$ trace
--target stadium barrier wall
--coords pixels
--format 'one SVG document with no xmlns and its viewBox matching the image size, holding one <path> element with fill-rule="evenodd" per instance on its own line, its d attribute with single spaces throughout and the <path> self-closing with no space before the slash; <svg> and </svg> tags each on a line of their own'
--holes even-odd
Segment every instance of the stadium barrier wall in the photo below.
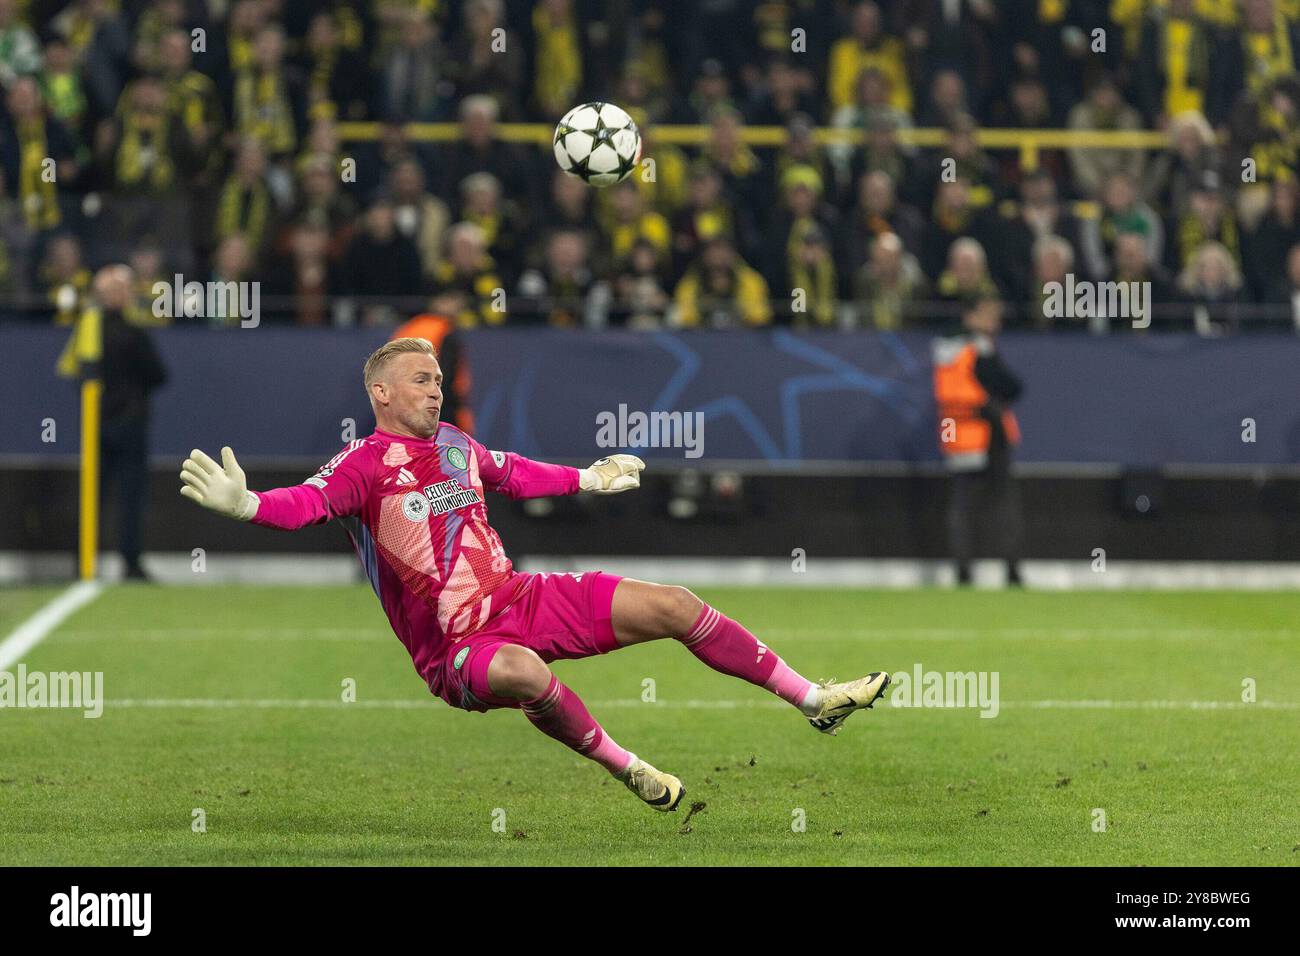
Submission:
<svg viewBox="0 0 1300 956">
<path fill-rule="evenodd" d="M 488 500 L 490 517 L 512 558 L 590 555 L 696 558 L 756 557 L 791 563 L 797 548 L 813 563 L 829 558 L 940 559 L 947 554 L 944 521 L 947 490 L 942 476 L 918 472 L 893 476 L 764 474 L 689 481 L 690 473 L 660 471 L 653 463 L 638 494 L 604 497 L 584 496 L 517 503 L 493 494 Z M 1107 477 L 1027 476 L 1019 479 L 1025 515 L 1024 553 L 1027 558 L 1068 560 L 1088 570 L 1103 549 L 1107 561 L 1300 562 L 1300 477 L 1244 475 L 1238 478 L 1176 477 L 1121 472 Z M 178 494 L 178 459 L 159 460 L 151 472 L 143 545 L 146 555 L 171 554 L 188 566 L 201 548 L 209 567 L 226 555 L 338 555 L 355 562 L 344 530 L 330 523 L 289 533 L 228 521 L 201 510 Z M 39 468 L 9 464 L 0 467 L 0 554 L 24 555 L 40 564 L 41 556 L 67 556 L 59 567 L 70 573 L 77 544 L 75 466 Z M 300 483 L 311 469 L 246 467 L 251 488 L 270 488 Z M 101 547 L 115 548 L 117 504 L 110 494 L 103 503 Z"/>
<path fill-rule="evenodd" d="M 477 435 L 485 444 L 542 459 L 583 463 L 621 446 L 672 467 L 733 467 L 756 463 L 780 470 L 817 470 L 817 463 L 936 463 L 939 457 L 931 383 L 930 336 L 924 333 L 745 331 L 585 333 L 550 329 L 499 329 L 462 332 L 473 381 L 471 396 Z M 1019 461 L 1064 467 L 1087 462 L 1153 469 L 1176 465 L 1278 469 L 1300 462 L 1300 337 L 1265 333 L 1213 340 L 1184 334 L 1112 335 L 1004 333 L 1002 355 L 1026 383 L 1017 411 L 1024 434 Z M 307 469 L 330 458 L 349 438 L 367 434 L 374 424 L 359 374 L 362 361 L 389 333 L 384 329 L 322 330 L 264 327 L 224 331 L 171 327 L 152 331 L 171 378 L 153 401 L 152 451 L 177 461 L 192 448 L 232 444 L 245 462 L 290 462 Z M 65 463 L 78 453 L 78 387 L 52 371 L 68 336 L 66 329 L 0 325 L 0 351 L 7 359 L 0 394 L 6 427 L 0 430 L 0 457 Z M 671 431 L 646 436 L 650 447 L 630 448 L 638 413 L 678 413 Z M 688 445 L 687 423 L 703 428 Z M 653 448 L 656 437 L 676 446 Z"/>
</svg>

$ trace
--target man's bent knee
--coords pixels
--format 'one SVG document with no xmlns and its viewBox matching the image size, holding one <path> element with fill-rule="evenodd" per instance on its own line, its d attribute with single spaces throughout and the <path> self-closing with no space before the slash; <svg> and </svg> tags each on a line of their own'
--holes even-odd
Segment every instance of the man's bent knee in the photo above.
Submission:
<svg viewBox="0 0 1300 956">
<path fill-rule="evenodd" d="M 492 658 L 487 673 L 489 688 L 493 694 L 517 700 L 531 700 L 541 696 L 549 686 L 552 675 L 548 667 L 534 651 L 523 646 L 507 644 L 499 648 Z"/>
<path fill-rule="evenodd" d="M 703 602 L 687 588 L 679 586 L 662 586 L 657 595 L 660 615 L 660 626 L 661 632 L 676 639 L 684 638 L 694 625 L 703 607 Z"/>
</svg>

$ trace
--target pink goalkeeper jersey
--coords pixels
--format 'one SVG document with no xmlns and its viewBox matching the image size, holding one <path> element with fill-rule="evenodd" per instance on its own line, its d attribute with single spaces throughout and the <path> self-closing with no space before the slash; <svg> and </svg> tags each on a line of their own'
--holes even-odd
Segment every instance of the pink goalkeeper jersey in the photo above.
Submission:
<svg viewBox="0 0 1300 956">
<path fill-rule="evenodd" d="M 452 424 L 442 423 L 432 440 L 398 436 L 380 430 L 352 442 L 302 485 L 256 493 L 261 503 L 252 523 L 288 530 L 339 518 L 347 532 L 394 631 L 411 654 L 417 670 L 436 694 L 440 660 L 452 644 L 480 628 L 492 616 L 514 601 L 528 584 L 529 577 L 515 573 L 496 532 L 489 526 L 484 488 L 516 499 L 571 494 L 580 488 L 577 468 L 532 461 L 516 454 L 491 451 Z"/>
</svg>

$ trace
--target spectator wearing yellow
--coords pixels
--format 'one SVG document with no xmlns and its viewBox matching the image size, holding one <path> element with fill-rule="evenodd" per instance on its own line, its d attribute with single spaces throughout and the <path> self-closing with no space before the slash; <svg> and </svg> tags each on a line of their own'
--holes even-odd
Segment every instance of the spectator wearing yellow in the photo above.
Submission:
<svg viewBox="0 0 1300 956">
<path fill-rule="evenodd" d="M 297 196 L 278 227 L 274 240 L 274 255 L 289 256 L 291 235 L 295 226 L 310 223 L 324 229 L 328 235 L 331 258 L 337 259 L 348 242 L 359 211 L 356 201 L 342 189 L 336 166 L 328 155 L 322 153 L 302 155 L 295 164 L 298 180 Z"/>
<path fill-rule="evenodd" d="M 659 142 L 645 110 L 633 107 L 628 112 L 637 124 L 642 140 L 642 160 L 630 178 L 641 191 L 647 207 L 651 207 L 670 218 L 686 201 L 686 180 L 689 163 L 684 152 L 673 144 Z M 653 168 L 653 176 L 648 173 Z"/>
<path fill-rule="evenodd" d="M 163 259 L 161 249 L 152 241 L 146 241 L 132 250 L 129 257 L 129 264 L 133 277 L 133 291 L 130 301 L 124 308 L 125 319 L 129 322 L 137 325 L 154 326 L 171 325 L 174 317 L 154 315 L 152 306 L 157 297 L 154 291 L 156 283 L 163 282 L 170 288 L 171 278 L 163 276 Z"/>
<path fill-rule="evenodd" d="M 73 142 L 63 125 L 47 115 L 36 78 L 23 75 L 12 82 L 6 94 L 7 115 L 0 115 L 0 173 L 3 177 L 6 195 L 17 199 L 28 229 L 42 231 L 58 227 L 62 220 L 58 199 L 59 185 L 74 181 L 80 170 L 75 160 Z"/>
<path fill-rule="evenodd" d="M 1216 125 L 1225 126 L 1240 119 L 1237 109 L 1244 101 L 1250 106 L 1267 98 L 1279 83 L 1293 82 L 1300 62 L 1300 25 L 1289 20 L 1277 0 L 1244 0 L 1240 25 L 1224 33 L 1223 41 L 1215 49 L 1213 80 L 1208 115 Z"/>
<path fill-rule="evenodd" d="M 828 237 L 836 233 L 838 224 L 834 217 L 834 211 L 823 202 L 824 181 L 816 170 L 806 165 L 795 165 L 787 169 L 780 182 L 783 209 L 768 226 L 768 239 L 762 265 L 769 285 L 777 295 L 784 297 L 795 287 L 795 266 L 800 255 L 805 235 L 813 229 L 819 229 Z"/>
<path fill-rule="evenodd" d="M 533 87 L 535 104 L 541 115 L 559 117 L 573 105 L 583 76 L 583 64 L 579 28 L 570 0 L 542 0 L 533 8 L 532 19 L 535 69 Z"/>
<path fill-rule="evenodd" d="M 674 291 L 673 323 L 682 327 L 730 328 L 763 326 L 771 323 L 772 315 L 767 284 L 759 273 L 741 260 L 729 238 L 718 236 L 708 241 L 696 262 L 689 267 Z"/>
<path fill-rule="evenodd" d="M 285 39 L 283 28 L 273 22 L 258 29 L 254 42 L 251 63 L 236 73 L 234 84 L 233 109 L 235 128 L 240 135 L 256 137 L 272 157 L 279 157 L 294 153 L 298 140 L 296 102 L 301 90 L 283 63 Z"/>
<path fill-rule="evenodd" d="M 1110 0 L 1110 18 L 1123 32 L 1125 56 L 1131 60 L 1136 59 L 1140 51 L 1140 44 L 1145 18 L 1153 11 L 1160 11 L 1168 8 L 1169 0 Z M 1193 8 L 1197 15 L 1218 27 L 1234 27 L 1239 23 L 1238 6 L 1241 0 L 1195 0 Z M 1279 6 L 1290 21 L 1294 22 L 1300 15 L 1300 0 L 1281 0 Z"/>
<path fill-rule="evenodd" d="M 161 83 L 152 76 L 144 76 L 132 82 L 124 91 L 115 123 L 101 127 L 103 137 L 102 146 L 115 141 L 112 153 L 115 186 L 121 193 L 134 195 L 165 196 L 176 186 L 181 147 L 179 130 L 173 126 L 167 108 L 166 93 Z"/>
<path fill-rule="evenodd" d="M 626 67 L 629 75 L 635 73 L 647 86 L 647 99 L 663 106 L 664 112 L 653 112 L 655 120 L 667 117 L 673 92 L 672 87 L 673 68 L 664 37 L 668 31 L 665 11 L 654 4 L 645 4 L 636 15 L 637 44 L 628 44 Z"/>
<path fill-rule="evenodd" d="M 409 24 L 411 15 L 431 16 L 440 24 L 444 22 L 451 5 L 444 0 L 376 0 L 363 6 L 371 6 L 375 27 L 374 36 L 370 43 L 375 63 L 383 63 L 401 42 L 405 30 Z M 356 27 L 341 18 L 339 22 L 349 43 L 354 35 L 364 40 L 364 26 L 356 12 L 351 12 Z M 338 4 L 339 8 L 345 8 L 350 5 Z"/>
<path fill-rule="evenodd" d="M 136 21 L 132 45 L 132 58 L 134 67 L 142 73 L 158 73 L 161 68 L 161 38 L 172 30 L 185 28 L 186 4 L 183 0 L 161 0 L 150 4 L 140 11 Z M 97 5 L 84 4 L 93 18 L 97 12 L 93 8 Z"/>
<path fill-rule="evenodd" d="M 268 238 L 270 227 L 276 211 L 271 193 L 266 180 L 267 163 L 265 151 L 257 139 L 249 137 L 242 140 L 236 157 L 235 168 L 223 185 L 218 196 L 214 239 L 219 243 L 235 233 L 242 235 L 256 255 Z"/>
<path fill-rule="evenodd" d="M 1248 91 L 1253 94 L 1259 93 L 1276 79 L 1294 74 L 1297 67 L 1297 57 L 1300 53 L 1295 47 L 1295 36 L 1279 4 L 1271 0 L 1244 0 L 1240 42 L 1244 60 L 1241 73 Z"/>
<path fill-rule="evenodd" d="M 1247 105 L 1241 130 L 1235 136 L 1242 154 L 1254 160 L 1256 181 L 1266 183 L 1292 176 L 1300 165 L 1300 89 L 1295 76 L 1277 82 L 1266 92 L 1258 96 L 1255 102 Z"/>
<path fill-rule="evenodd" d="M 1137 69 L 1137 85 L 1141 107 L 1149 122 L 1162 124 L 1165 119 L 1190 110 L 1207 113 L 1207 95 L 1211 79 L 1213 26 L 1197 13 L 1194 0 L 1170 0 L 1167 7 L 1153 9 L 1144 20 Z"/>
<path fill-rule="evenodd" d="M 1228 252 L 1237 268 L 1241 267 L 1241 235 L 1234 212 L 1223 196 L 1221 179 L 1217 172 L 1208 169 L 1193 186 L 1187 207 L 1177 218 L 1172 248 L 1174 272 L 1180 271 L 1188 265 L 1196 251 L 1209 241 L 1216 241 Z"/>
<path fill-rule="evenodd" d="M 522 267 L 522 242 L 525 232 L 522 217 L 515 205 L 503 198 L 501 183 L 491 173 L 479 172 L 466 177 L 461 184 L 461 204 L 460 221 L 473 223 L 479 227 L 488 253 L 507 282 L 513 282 Z"/>
<path fill-rule="evenodd" d="M 227 50 L 227 60 L 224 71 L 227 76 L 234 77 L 251 67 L 254 62 L 254 40 L 259 29 L 266 21 L 270 8 L 260 0 L 237 0 L 230 9 L 225 39 Z"/>
<path fill-rule="evenodd" d="M 38 282 L 44 296 L 54 309 L 53 321 L 56 326 L 72 326 L 89 303 L 92 275 L 84 265 L 80 242 L 70 233 L 54 236 L 49 242 L 38 270 Z"/>
<path fill-rule="evenodd" d="M 66 41 L 59 37 L 52 37 L 45 43 L 43 67 L 40 76 L 40 86 L 44 100 L 49 104 L 50 114 L 70 129 L 78 129 L 86 112 L 87 102 L 81 76 L 81 71 Z"/>
<path fill-rule="evenodd" d="M 678 214 L 673 223 L 673 254 L 679 263 L 690 263 L 695 259 L 703 243 L 717 236 L 725 236 L 736 241 L 737 235 L 735 210 L 725 197 L 721 178 L 715 169 L 706 162 L 698 161 L 691 167 L 688 203 Z"/>
<path fill-rule="evenodd" d="M 952 159 L 955 176 L 963 178 L 970 184 L 969 195 L 970 205 L 977 210 L 991 206 L 997 198 L 996 191 L 997 171 L 987 155 L 980 150 L 976 136 L 978 129 L 974 119 L 968 114 L 958 114 L 949 127 L 943 152 L 946 158 Z"/>
<path fill-rule="evenodd" d="M 166 107 L 170 121 L 184 130 L 188 146 L 197 160 L 192 165 L 195 177 L 204 182 L 213 181 L 219 174 L 223 158 L 223 151 L 215 147 L 220 143 L 225 123 L 220 94 L 213 80 L 203 73 L 192 68 L 191 36 L 183 30 L 170 30 L 162 35 L 159 45 L 160 76 L 167 95 Z"/>
<path fill-rule="evenodd" d="M 790 262 L 791 290 L 791 321 L 796 328 L 826 328 L 834 326 L 837 315 L 837 277 L 829 236 L 821 227 L 814 224 L 803 231 L 797 247 L 793 252 Z"/>
<path fill-rule="evenodd" d="M 461 308 L 454 317 L 459 327 L 466 328 L 483 325 L 498 326 L 506 323 L 507 315 L 503 285 L 497 273 L 495 264 L 487 252 L 486 242 L 481 228 L 473 223 L 459 222 L 447 231 L 445 258 L 436 267 L 434 275 L 434 294 L 461 293 Z"/>
<path fill-rule="evenodd" d="M 366 65 L 358 52 L 363 29 L 355 11 L 341 4 L 318 11 L 312 15 L 297 58 L 305 74 L 308 113 L 311 118 L 323 116 L 363 119 L 366 113 L 366 101 L 371 91 L 366 75 Z M 410 26 L 416 35 L 416 46 L 436 55 L 435 72 L 446 58 L 436 43 L 436 25 L 421 22 L 417 13 Z M 435 42 L 431 46 L 425 46 L 431 36 Z"/>
<path fill-rule="evenodd" d="M 730 107 L 720 107 L 711 115 L 708 137 L 702 156 L 719 171 L 734 200 L 755 208 L 763 199 L 763 165 L 753 150 L 744 143 L 742 136 L 743 122 L 740 112 Z"/>
<path fill-rule="evenodd" d="M 905 328 L 919 317 L 918 306 L 927 298 L 927 284 L 916 258 L 906 250 L 899 236 L 893 233 L 884 233 L 871 244 L 868 261 L 861 267 L 854 279 L 854 292 L 858 322 L 864 327 L 884 331 L 895 331 Z"/>
<path fill-rule="evenodd" d="M 910 115 L 913 109 L 913 96 L 906 68 L 905 50 L 902 42 L 884 34 L 880 9 L 875 2 L 864 2 L 854 6 L 851 19 L 851 35 L 835 42 L 831 47 L 827 82 L 831 110 L 853 104 L 857 78 L 864 69 L 876 68 L 889 78 L 891 86 L 891 105 Z"/>
<path fill-rule="evenodd" d="M 652 244 L 661 263 L 667 263 L 671 250 L 672 232 L 668 221 L 662 214 L 646 208 L 640 192 L 635 184 L 627 180 L 610 188 L 610 206 L 606 229 L 609 251 L 616 260 L 629 254 L 638 239 L 644 239 Z"/>
<path fill-rule="evenodd" d="M 803 166 L 815 170 L 822 182 L 822 189 L 834 191 L 835 178 L 833 169 L 826 154 L 814 139 L 815 125 L 811 117 L 803 113 L 795 113 L 790 118 L 786 128 L 786 141 L 777 154 L 775 161 L 775 177 L 779 183 L 788 169 L 797 166 Z"/>
</svg>

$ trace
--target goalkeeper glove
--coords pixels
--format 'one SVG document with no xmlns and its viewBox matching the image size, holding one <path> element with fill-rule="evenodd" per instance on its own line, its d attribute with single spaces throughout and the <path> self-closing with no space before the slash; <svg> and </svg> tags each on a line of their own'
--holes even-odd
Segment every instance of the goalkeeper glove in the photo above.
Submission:
<svg viewBox="0 0 1300 956">
<path fill-rule="evenodd" d="M 223 465 L 219 465 L 201 450 L 195 449 L 183 464 L 180 478 L 185 484 L 179 492 L 203 507 L 222 515 L 244 521 L 250 520 L 258 510 L 259 498 L 247 489 L 245 474 L 239 465 L 231 448 L 227 446 L 222 448 Z"/>
<path fill-rule="evenodd" d="M 634 455 L 619 454 L 600 459 L 588 468 L 580 469 L 580 490 L 601 494 L 611 494 L 638 488 L 640 483 L 640 471 L 645 468 L 645 463 Z"/>
</svg>

